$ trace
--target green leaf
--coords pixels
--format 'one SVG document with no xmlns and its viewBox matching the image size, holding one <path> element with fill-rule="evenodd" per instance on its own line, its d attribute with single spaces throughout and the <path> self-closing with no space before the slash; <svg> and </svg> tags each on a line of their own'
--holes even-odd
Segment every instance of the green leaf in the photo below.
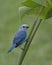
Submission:
<svg viewBox="0 0 52 65">
<path fill-rule="evenodd" d="M 46 4 L 47 0 L 33 0 L 33 1 L 38 3 L 42 6 L 46 6 Z"/>
<path fill-rule="evenodd" d="M 26 13 L 29 15 L 33 14 L 33 15 L 37 14 L 38 10 L 39 12 L 40 7 L 41 6 L 33 8 L 32 8 Z"/>
<path fill-rule="evenodd" d="M 48 2 L 52 7 L 52 0 L 48 0 Z"/>
<path fill-rule="evenodd" d="M 23 5 L 24 5 L 24 7 L 21 7 L 21 9 L 20 9 L 20 14 L 22 18 L 23 16 L 25 16 L 25 15 L 31 15 L 31 14 L 34 14 L 34 15 L 37 14 L 38 11 L 39 11 L 39 8 L 43 7 L 42 12 L 40 13 L 40 17 L 41 19 L 45 19 L 46 18 L 46 19 L 52 17 L 52 14 L 50 13 L 50 8 L 52 8 L 52 6 L 48 3 L 48 0 L 46 4 L 46 6 L 43 6 L 31 0 L 27 0 L 28 1 L 22 2 Z M 51 10 L 52 11 L 52 10 Z M 49 11 L 49 12 L 48 12 Z M 48 14 L 47 14 L 48 13 Z"/>
<path fill-rule="evenodd" d="M 47 19 L 52 17 L 52 8 L 47 12 L 46 19 Z"/>
<path fill-rule="evenodd" d="M 32 8 L 30 8 L 26 6 L 23 6 L 19 7 L 19 17 L 22 18 L 26 13 L 27 15 L 28 11 Z"/>
<path fill-rule="evenodd" d="M 43 19 L 47 18 L 47 16 L 46 16 L 48 12 L 50 9 L 49 7 L 44 7 L 42 10 L 41 15 L 40 13 L 40 18 Z"/>
<path fill-rule="evenodd" d="M 26 0 L 28 1 L 22 2 L 22 5 L 26 6 L 31 8 L 41 6 L 40 4 L 35 2 L 31 0 Z"/>
<path fill-rule="evenodd" d="M 40 15 L 40 18 L 43 19 L 47 19 L 51 17 L 52 17 L 52 5 L 48 4 L 50 3 L 48 2 L 46 3 L 46 7 L 44 7 Z"/>
<path fill-rule="evenodd" d="M 50 0 L 48 0 L 46 4 L 47 7 L 52 8 L 52 2 L 51 4 Z"/>
<path fill-rule="evenodd" d="M 26 15 L 34 15 L 35 16 L 39 10 L 41 6 L 33 8 L 32 8 L 25 6 L 21 6 L 23 7 L 19 7 L 19 17 L 22 18 Z"/>
</svg>

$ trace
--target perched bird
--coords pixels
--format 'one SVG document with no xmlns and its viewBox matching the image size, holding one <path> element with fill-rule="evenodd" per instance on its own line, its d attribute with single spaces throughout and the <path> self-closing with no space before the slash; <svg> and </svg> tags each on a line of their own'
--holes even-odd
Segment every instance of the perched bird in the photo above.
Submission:
<svg viewBox="0 0 52 65">
<path fill-rule="evenodd" d="M 21 26 L 20 27 L 18 31 L 15 35 L 13 41 L 11 48 L 8 50 L 8 54 L 10 52 L 15 48 L 22 44 L 26 39 L 27 33 L 27 29 L 30 27 L 26 24 L 24 24 Z"/>
</svg>

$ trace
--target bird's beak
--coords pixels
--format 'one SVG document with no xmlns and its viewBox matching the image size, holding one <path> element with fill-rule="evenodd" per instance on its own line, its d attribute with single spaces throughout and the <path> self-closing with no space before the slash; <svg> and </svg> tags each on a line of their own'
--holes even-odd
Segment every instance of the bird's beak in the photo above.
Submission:
<svg viewBox="0 0 52 65">
<path fill-rule="evenodd" d="M 29 28 L 29 26 L 26 27 Z"/>
</svg>

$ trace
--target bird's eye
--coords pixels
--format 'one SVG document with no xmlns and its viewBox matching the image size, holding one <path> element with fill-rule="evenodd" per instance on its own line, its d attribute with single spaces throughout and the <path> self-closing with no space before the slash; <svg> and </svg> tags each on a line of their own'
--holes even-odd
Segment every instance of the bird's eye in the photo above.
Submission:
<svg viewBox="0 0 52 65">
<path fill-rule="evenodd" d="M 22 27 L 25 28 L 25 26 Z"/>
</svg>

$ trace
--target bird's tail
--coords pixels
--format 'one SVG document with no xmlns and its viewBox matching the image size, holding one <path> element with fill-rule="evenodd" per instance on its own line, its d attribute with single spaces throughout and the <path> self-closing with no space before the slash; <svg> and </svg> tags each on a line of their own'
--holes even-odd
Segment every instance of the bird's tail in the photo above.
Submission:
<svg viewBox="0 0 52 65">
<path fill-rule="evenodd" d="M 8 50 L 8 54 L 10 52 L 15 48 L 16 44 L 11 45 L 13 46 Z"/>
</svg>

